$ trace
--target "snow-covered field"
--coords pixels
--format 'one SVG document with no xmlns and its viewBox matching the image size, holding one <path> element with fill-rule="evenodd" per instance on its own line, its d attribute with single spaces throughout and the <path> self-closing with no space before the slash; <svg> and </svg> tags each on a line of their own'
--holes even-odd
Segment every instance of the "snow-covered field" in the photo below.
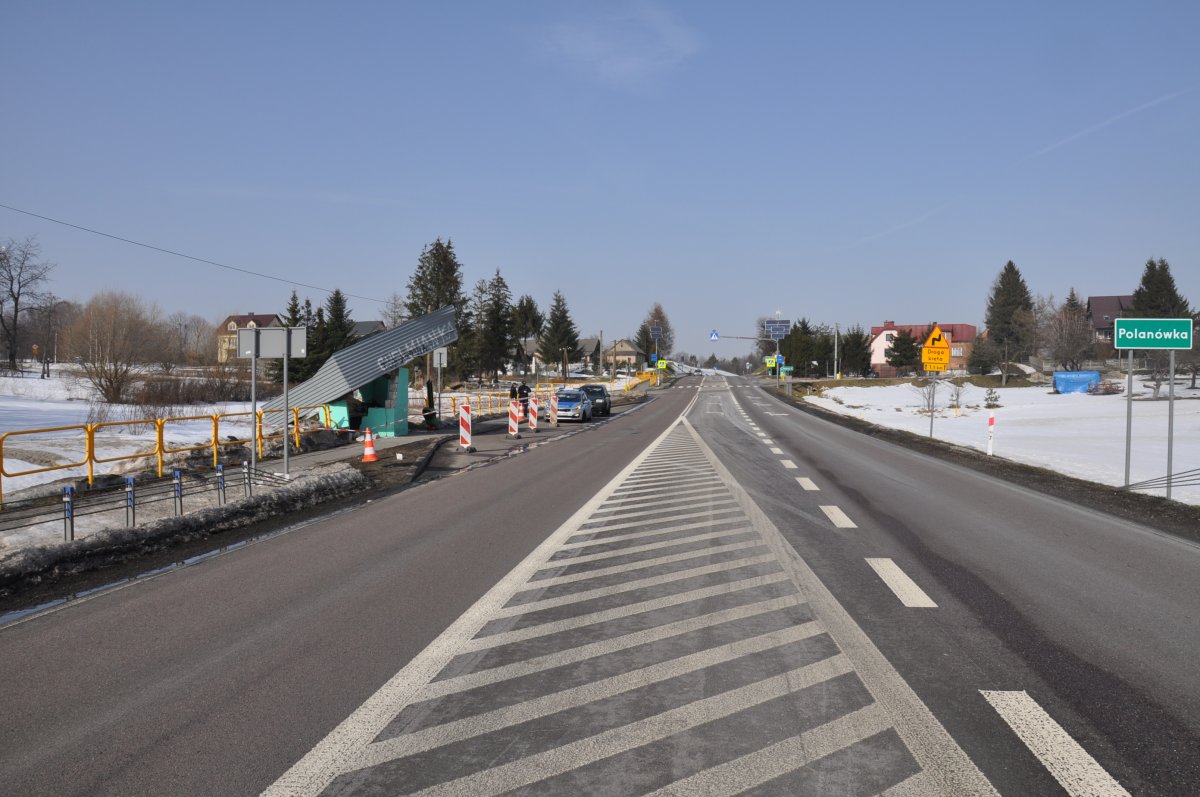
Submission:
<svg viewBox="0 0 1200 797">
<path fill-rule="evenodd" d="M 1000 406 L 995 409 L 994 455 L 1117 487 L 1124 483 L 1126 400 L 1124 395 L 1053 394 L 1048 386 L 996 388 Z M 924 435 L 929 434 L 929 416 L 923 412 L 923 396 L 909 384 L 831 388 L 807 400 L 825 409 L 860 418 L 872 423 Z M 1168 405 L 1165 385 L 1160 400 L 1150 400 L 1150 387 L 1135 382 L 1133 409 L 1131 479 L 1133 483 L 1167 475 Z M 961 409 L 956 415 L 946 385 L 937 394 L 933 434 L 937 439 L 986 451 L 989 410 L 984 408 L 986 389 L 968 384 L 961 397 Z M 1176 381 L 1173 474 L 1200 469 L 1200 390 L 1188 389 L 1189 381 Z M 1173 487 L 1172 499 L 1200 505 L 1200 485 Z M 1163 489 L 1144 491 L 1162 496 Z"/>
</svg>

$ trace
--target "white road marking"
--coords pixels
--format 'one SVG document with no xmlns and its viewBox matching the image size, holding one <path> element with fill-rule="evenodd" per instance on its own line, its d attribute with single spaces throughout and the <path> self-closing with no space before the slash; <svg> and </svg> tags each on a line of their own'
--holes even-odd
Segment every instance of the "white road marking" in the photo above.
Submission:
<svg viewBox="0 0 1200 797">
<path fill-rule="evenodd" d="M 836 505 L 822 505 L 820 508 L 833 523 L 837 528 L 857 528 L 856 524 Z"/>
<path fill-rule="evenodd" d="M 416 793 L 423 795 L 495 795 L 579 768 L 593 762 L 643 746 L 678 733 L 683 729 L 721 719 L 801 689 L 830 680 L 854 670 L 840 653 L 823 661 L 685 705 L 554 749 L 434 786 Z"/>
<path fill-rule="evenodd" d="M 760 436 L 763 437 L 762 442 L 767 445 L 772 446 L 774 445 L 774 441 L 771 439 L 766 437 L 760 433 Z"/>
<path fill-rule="evenodd" d="M 807 491 L 819 491 L 819 487 L 809 478 L 803 477 L 796 477 L 797 481 L 802 488 Z"/>
<path fill-rule="evenodd" d="M 432 682 L 419 692 L 415 699 L 427 700 L 492 684 L 575 663 L 725 623 L 749 618 L 797 605 L 801 602 L 793 595 L 710 613 L 594 642 L 497 667 L 490 668 Z"/>
<path fill-rule="evenodd" d="M 1071 797 L 1129 797 L 1129 793 L 1114 779 L 1056 722 L 1025 691 L 996 691 L 980 690 L 982 694 Z"/>
<path fill-rule="evenodd" d="M 775 455 L 782 455 L 784 452 L 780 448 L 772 446 L 768 448 L 770 452 Z"/>
<path fill-rule="evenodd" d="M 637 517 L 643 517 L 670 512 L 677 512 L 686 507 L 674 506 L 678 504 L 684 504 L 688 508 L 698 508 L 702 505 L 706 510 L 734 503 L 733 497 L 721 496 L 716 496 L 706 501 L 695 498 L 676 500 L 665 500 L 647 509 L 635 509 L 631 512 L 627 509 L 616 510 L 596 518 L 600 521 L 617 520 L 625 520 Z"/>
<path fill-rule="evenodd" d="M 793 461 L 789 459 L 783 459 L 780 461 L 784 468 L 789 469 L 796 469 L 797 465 Z"/>
<path fill-rule="evenodd" d="M 642 545 L 624 547 L 614 550 L 591 554 L 585 554 L 573 557 L 556 560 L 550 564 L 565 565 L 598 561 L 611 558 L 624 556 L 635 553 L 641 553 L 709 539 L 719 539 L 725 537 L 743 535 L 752 531 L 746 528 L 732 529 L 671 539 Z M 607 542 L 602 539 L 595 544 Z"/>
<path fill-rule="evenodd" d="M 687 561 L 691 559 L 706 560 L 713 555 L 761 546 L 761 541 L 751 539 L 728 544 L 664 556 L 645 558 L 632 563 L 594 569 L 567 575 L 539 578 L 535 577 L 529 582 L 530 588 L 539 588 L 586 580 L 591 578 L 630 572 L 640 569 Z M 552 572 L 558 568 L 545 568 L 537 573 Z M 560 566 L 564 566 L 572 560 L 564 560 Z"/>
<path fill-rule="evenodd" d="M 705 451 L 716 470 L 742 505 L 752 524 L 776 552 L 806 596 L 815 616 L 822 622 L 847 657 L 853 661 L 856 672 L 876 700 L 893 720 L 894 728 L 925 773 L 931 787 L 921 794 L 945 794 L 957 797 L 999 797 L 998 793 L 937 719 L 840 604 L 807 563 L 735 479 L 703 439 L 697 435 L 697 444 Z M 694 428 L 685 417 L 682 424 Z"/>
<path fill-rule="evenodd" d="M 643 527 L 652 522 L 665 522 L 669 520 L 690 520 L 698 518 L 708 518 L 711 524 L 714 515 L 726 514 L 732 512 L 737 513 L 737 507 L 721 508 L 677 515 L 657 521 L 633 521 L 622 523 L 607 524 L 600 526 L 590 526 L 579 531 L 585 532 L 608 531 L 636 527 Z M 662 532 L 662 528 L 656 531 Z"/>
<path fill-rule="evenodd" d="M 759 652 L 770 650 L 824 633 L 820 623 L 793 626 L 729 643 L 573 687 L 479 714 L 425 728 L 371 744 L 362 754 L 359 767 L 369 767 L 542 717 L 571 707 L 609 698 L 635 689 L 728 662 Z"/>
<path fill-rule="evenodd" d="M 585 548 L 594 545 L 611 542 L 617 542 L 672 533 L 680 531 L 712 529 L 716 525 L 737 522 L 738 526 L 720 533 L 746 532 L 750 530 L 744 523 L 744 519 L 739 516 L 733 516 L 715 523 L 707 521 L 689 523 L 676 526 L 653 529 L 574 542 L 565 542 L 560 548 L 564 550 Z M 556 567 L 565 562 L 575 561 L 567 557 L 566 559 L 553 559 L 547 562 L 546 567 Z M 675 538 L 678 543 L 695 538 L 691 534 Z M 598 528 L 583 531 L 603 531 Z"/>
<path fill-rule="evenodd" d="M 891 558 L 867 558 L 866 561 L 906 607 L 915 608 L 937 608 L 937 604 L 906 574 L 899 567 Z"/>
<path fill-rule="evenodd" d="M 798 769 L 889 728 L 891 721 L 876 702 L 773 745 L 702 771 L 650 793 L 645 797 L 677 797 L 684 795 L 738 794 Z"/>
</svg>

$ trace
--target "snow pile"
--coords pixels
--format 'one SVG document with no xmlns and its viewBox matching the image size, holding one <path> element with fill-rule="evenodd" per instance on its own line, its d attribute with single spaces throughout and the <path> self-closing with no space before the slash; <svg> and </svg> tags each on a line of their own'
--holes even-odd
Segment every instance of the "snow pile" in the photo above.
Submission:
<svg viewBox="0 0 1200 797">
<path fill-rule="evenodd" d="M 1046 386 L 995 389 L 999 406 L 991 411 L 984 406 L 987 389 L 968 384 L 961 395 L 961 408 L 956 412 L 951 401 L 950 385 L 943 383 L 937 392 L 933 431 L 935 439 L 986 451 L 989 411 L 995 414 L 994 455 L 1112 486 L 1124 485 L 1126 399 L 1125 395 L 1053 394 Z M 910 384 L 830 388 L 806 400 L 826 410 L 863 419 L 871 423 L 923 435 L 929 434 L 929 420 L 923 396 Z M 1167 468 L 1168 401 L 1150 401 L 1150 387 L 1134 383 L 1131 483 L 1165 476 Z M 1190 390 L 1186 381 L 1176 383 L 1173 474 L 1200 468 L 1200 391 Z M 1200 504 L 1200 486 L 1175 486 L 1171 498 L 1185 503 Z M 1145 492 L 1162 495 L 1162 489 Z"/>
</svg>

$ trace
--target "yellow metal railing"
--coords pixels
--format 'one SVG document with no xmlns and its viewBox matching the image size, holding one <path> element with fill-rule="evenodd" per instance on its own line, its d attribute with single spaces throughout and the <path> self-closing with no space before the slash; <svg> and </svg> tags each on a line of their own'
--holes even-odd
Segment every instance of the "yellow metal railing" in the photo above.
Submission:
<svg viewBox="0 0 1200 797">
<path fill-rule="evenodd" d="M 89 484 L 94 483 L 95 465 L 130 460 L 155 458 L 159 477 L 163 476 L 165 455 L 211 449 L 213 466 L 218 463 L 220 448 L 254 443 L 261 457 L 263 449 L 263 440 L 282 438 L 282 432 L 263 435 L 263 417 L 267 412 L 278 413 L 285 410 L 250 411 L 123 421 L 109 421 L 87 424 L 12 431 L 0 434 L 0 507 L 3 499 L 3 477 L 10 478 L 86 466 Z M 9 439 L 24 436 L 76 431 L 82 434 L 84 446 L 83 456 L 81 460 L 10 472 L 5 461 L 4 446 Z M 153 446 L 133 453 L 105 454 L 101 452 L 96 433 L 101 430 L 114 427 L 147 426 L 155 428 Z M 167 424 L 185 421 L 211 421 L 211 440 L 201 444 L 185 446 L 173 446 L 166 443 Z M 330 412 L 327 405 L 289 408 L 293 418 L 293 437 L 296 447 L 300 446 L 301 435 L 321 429 L 300 430 L 300 413 L 320 409 L 324 430 L 330 427 Z M 253 416 L 253 437 L 244 439 L 221 439 L 222 422 L 229 428 L 232 419 Z"/>
</svg>

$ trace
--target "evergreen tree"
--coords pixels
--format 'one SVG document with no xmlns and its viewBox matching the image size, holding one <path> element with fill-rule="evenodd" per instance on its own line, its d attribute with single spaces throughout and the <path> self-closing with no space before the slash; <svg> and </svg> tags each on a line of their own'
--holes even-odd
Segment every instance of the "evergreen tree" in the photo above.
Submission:
<svg viewBox="0 0 1200 797">
<path fill-rule="evenodd" d="M 326 330 L 324 342 L 328 355 L 332 355 L 354 343 L 357 338 L 345 295 L 339 289 L 335 289 L 326 300 L 325 311 Z"/>
<path fill-rule="evenodd" d="M 541 334 L 546 322 L 545 315 L 541 312 L 532 296 L 526 294 L 519 298 L 513 310 L 513 332 L 517 357 L 521 371 L 529 368 L 529 354 L 524 347 L 527 339 Z"/>
<path fill-rule="evenodd" d="M 447 240 L 444 244 L 439 237 L 434 243 L 423 248 L 416 269 L 409 280 L 406 307 L 410 319 L 422 316 L 448 305 L 455 307 L 455 319 L 460 335 L 468 328 L 470 320 L 467 316 L 467 300 L 463 292 L 463 279 L 462 270 L 454 252 L 452 241 Z M 458 362 L 458 344 L 451 347 L 453 365 L 461 371 L 462 367 Z M 426 374 L 430 367 L 428 355 L 426 361 Z"/>
<path fill-rule="evenodd" d="M 1007 365 L 1015 355 L 1032 342 L 1034 328 L 1033 303 L 1031 294 L 1019 270 L 1011 260 L 1005 265 L 995 281 L 988 301 L 985 322 L 988 335 L 987 342 L 1005 365 L 1002 375 L 1002 385 L 1007 383 Z"/>
<path fill-rule="evenodd" d="M 1140 284 L 1133 294 L 1132 310 L 1134 317 L 1155 318 L 1181 318 L 1190 317 L 1192 313 L 1188 302 L 1178 291 L 1167 260 L 1160 258 L 1157 262 L 1152 259 L 1147 261 Z"/>
<path fill-rule="evenodd" d="M 842 334 L 839 350 L 842 370 L 845 374 L 864 375 L 871 365 L 870 334 L 859 325 L 855 325 Z"/>
<path fill-rule="evenodd" d="M 711 356 L 704 361 L 704 367 L 709 369 L 713 369 L 717 366 L 718 360 L 714 352 L 709 355 Z"/>
<path fill-rule="evenodd" d="M 1073 313 L 1083 313 L 1086 317 L 1086 307 L 1077 294 L 1074 288 L 1072 287 L 1064 304 L 1062 309 L 1068 310 Z"/>
<path fill-rule="evenodd" d="M 656 353 L 656 343 L 652 336 L 650 325 L 647 321 L 643 321 L 633 336 L 633 342 L 639 356 L 639 365 L 644 366 L 651 362 L 651 354 Z"/>
<path fill-rule="evenodd" d="M 283 315 L 284 326 L 288 328 L 297 328 L 305 325 L 301 305 L 298 299 L 297 292 L 293 290 Z M 266 362 L 265 375 L 267 379 L 277 384 L 281 384 L 283 380 L 283 359 L 273 360 Z M 297 357 L 289 361 L 288 378 L 289 384 L 293 385 L 307 376 L 302 376 L 305 372 L 302 358 Z"/>
<path fill-rule="evenodd" d="M 513 310 L 511 302 L 511 293 L 498 268 L 493 278 L 485 284 L 484 300 L 477 326 L 480 336 L 477 344 L 480 367 L 482 371 L 490 371 L 497 379 L 500 372 L 505 367 L 513 338 Z"/>
<path fill-rule="evenodd" d="M 894 336 L 891 347 L 887 349 L 885 354 L 887 363 L 896 368 L 901 373 L 915 368 L 920 359 L 918 344 L 917 340 L 908 329 L 901 329 Z"/>
<path fill-rule="evenodd" d="M 545 330 L 540 341 L 538 354 L 545 363 L 568 363 L 578 359 L 581 355 L 577 329 L 570 316 L 566 301 L 561 292 L 555 290 Z M 563 379 L 567 376 L 566 365 L 563 364 Z"/>
</svg>

